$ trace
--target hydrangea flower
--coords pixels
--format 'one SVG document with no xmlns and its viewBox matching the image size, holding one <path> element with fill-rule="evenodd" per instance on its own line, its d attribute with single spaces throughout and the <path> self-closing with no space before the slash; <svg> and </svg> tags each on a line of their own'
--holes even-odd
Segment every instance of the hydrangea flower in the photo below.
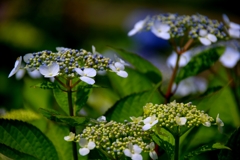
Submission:
<svg viewBox="0 0 240 160">
<path fill-rule="evenodd" d="M 176 116 L 175 119 L 176 123 L 180 126 L 185 125 L 187 121 L 187 118 L 185 117 L 180 117 Z"/>
<path fill-rule="evenodd" d="M 136 34 L 138 32 L 144 28 L 144 26 L 148 19 L 148 17 L 147 17 L 143 20 L 141 20 L 139 21 L 135 24 L 133 29 L 128 32 L 128 36 L 132 36 Z"/>
<path fill-rule="evenodd" d="M 133 122 L 138 124 L 138 123 L 142 122 L 142 117 L 135 117 L 133 116 L 129 118 L 133 121 Z"/>
<path fill-rule="evenodd" d="M 149 156 L 154 160 L 158 159 L 158 156 L 156 152 L 155 151 L 155 146 L 154 142 L 151 142 L 149 145 L 150 153 L 149 151 Z"/>
<path fill-rule="evenodd" d="M 184 66 L 190 61 L 191 57 L 191 53 L 192 52 L 188 51 L 186 52 L 182 54 L 181 53 L 180 59 L 178 65 L 179 63 L 179 67 L 183 67 Z M 167 59 L 167 65 L 172 68 L 174 68 L 176 64 L 177 57 L 177 53 L 175 52 L 173 52 Z"/>
<path fill-rule="evenodd" d="M 222 56 L 221 56 L 219 60 L 222 64 L 224 66 L 228 68 L 233 68 L 237 63 L 240 59 L 240 52 L 235 49 L 234 49 L 231 47 L 226 47 L 226 49 Z"/>
<path fill-rule="evenodd" d="M 57 76 L 59 73 L 60 68 L 59 67 L 58 63 L 54 62 L 52 64 L 48 65 L 42 65 L 39 67 L 39 71 L 44 77 L 48 78 Z"/>
<path fill-rule="evenodd" d="M 67 141 L 74 141 L 75 135 L 75 133 L 71 132 L 70 131 L 69 135 L 64 137 L 64 140 Z"/>
<path fill-rule="evenodd" d="M 124 71 L 125 68 L 123 64 L 119 62 L 115 62 L 114 64 L 110 64 L 109 67 L 112 71 L 117 73 L 117 75 L 119 75 L 121 77 L 125 78 L 129 75 L 128 74 L 126 71 Z"/>
<path fill-rule="evenodd" d="M 199 38 L 200 42 L 204 45 L 206 45 L 206 46 L 211 44 L 212 42 L 216 42 L 217 40 L 216 36 L 207 32 L 207 30 L 203 29 L 202 28 L 199 32 L 200 37 Z"/>
<path fill-rule="evenodd" d="M 18 72 L 18 71 L 21 67 L 22 60 L 22 56 L 18 57 L 14 65 L 14 67 L 10 73 L 8 77 L 9 78 L 14 75 L 14 74 Z"/>
<path fill-rule="evenodd" d="M 79 144 L 82 148 L 79 149 L 79 151 L 80 155 L 84 156 L 88 154 L 90 151 L 91 150 L 95 148 L 96 144 L 92 141 L 88 141 L 88 140 L 84 138 L 80 138 Z"/>
<path fill-rule="evenodd" d="M 216 123 L 218 127 L 219 132 L 222 133 L 222 128 L 224 125 L 223 121 L 219 118 L 219 114 L 217 114 L 216 121 Z"/>
<path fill-rule="evenodd" d="M 144 126 L 141 128 L 145 131 L 148 130 L 153 126 L 158 123 L 158 118 L 157 120 L 156 115 L 151 115 L 153 116 L 147 117 L 147 118 L 143 120 Z"/>
<path fill-rule="evenodd" d="M 92 68 L 86 68 L 82 70 L 79 68 L 75 68 L 75 71 L 80 75 L 80 79 L 85 82 L 91 85 L 93 85 L 95 82 L 95 80 L 89 77 L 93 77 L 96 76 L 96 70 Z"/>
<path fill-rule="evenodd" d="M 223 19 L 224 21 L 228 26 L 229 27 L 228 30 L 229 35 L 233 38 L 240 38 L 240 25 L 236 23 L 230 21 L 227 15 L 225 14 L 223 14 Z"/>
<path fill-rule="evenodd" d="M 101 117 L 97 118 L 97 121 L 100 122 L 106 122 L 106 117 L 104 116 L 99 116 Z"/>
<path fill-rule="evenodd" d="M 142 160 L 142 155 L 140 154 L 142 150 L 139 146 L 135 144 L 136 145 L 132 145 L 132 143 L 129 143 L 128 148 L 123 150 L 124 154 L 128 157 L 131 157 L 132 160 Z"/>
<path fill-rule="evenodd" d="M 170 35 L 169 30 L 170 30 L 170 26 L 166 24 L 162 24 L 161 22 L 157 21 L 156 21 L 151 28 L 152 33 L 158 37 L 166 40 L 170 39 Z"/>
</svg>

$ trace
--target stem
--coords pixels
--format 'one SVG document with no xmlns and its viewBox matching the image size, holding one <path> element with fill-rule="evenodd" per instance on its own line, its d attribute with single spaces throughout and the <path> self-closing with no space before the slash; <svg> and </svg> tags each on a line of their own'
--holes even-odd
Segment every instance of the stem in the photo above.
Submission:
<svg viewBox="0 0 240 160">
<path fill-rule="evenodd" d="M 174 151 L 175 149 L 174 154 L 174 160 L 178 160 L 179 158 L 179 146 L 180 138 L 179 131 L 180 127 L 178 126 L 177 130 L 177 134 L 174 136 L 175 140 L 175 147 Z"/>
<path fill-rule="evenodd" d="M 68 89 L 67 90 L 68 99 L 69 111 L 70 116 L 74 116 L 75 115 L 74 113 L 74 109 L 72 101 L 72 81 L 68 79 L 67 82 Z M 74 160 L 78 160 L 77 146 L 76 142 L 72 142 L 73 158 Z M 76 133 L 76 131 L 75 127 L 69 127 L 70 132 L 75 133 Z"/>
</svg>

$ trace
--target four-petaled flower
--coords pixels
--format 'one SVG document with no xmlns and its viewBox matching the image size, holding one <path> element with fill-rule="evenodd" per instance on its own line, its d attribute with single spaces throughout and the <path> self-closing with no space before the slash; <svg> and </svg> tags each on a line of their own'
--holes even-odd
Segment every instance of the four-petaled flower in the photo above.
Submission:
<svg viewBox="0 0 240 160">
<path fill-rule="evenodd" d="M 64 137 L 64 140 L 67 141 L 74 141 L 75 135 L 75 133 L 70 132 L 69 135 Z"/>
<path fill-rule="evenodd" d="M 148 19 L 148 17 L 147 17 L 143 20 L 138 21 L 136 24 L 135 24 L 133 29 L 128 32 L 128 36 L 132 36 L 136 34 L 137 32 L 141 31 L 144 27 L 144 26 Z"/>
<path fill-rule="evenodd" d="M 206 46 L 211 44 L 212 42 L 216 42 L 217 41 L 217 37 L 214 35 L 207 32 L 207 30 L 203 29 L 202 28 L 199 32 L 200 37 L 199 38 L 200 42 L 204 45 L 206 45 Z"/>
<path fill-rule="evenodd" d="M 52 64 L 48 65 L 42 65 L 39 67 L 39 71 L 44 77 L 48 78 L 57 76 L 59 73 L 60 68 L 58 64 L 59 63 L 53 62 Z"/>
<path fill-rule="evenodd" d="M 226 47 L 226 49 L 224 53 L 220 58 L 219 60 L 222 64 L 224 66 L 228 68 L 233 68 L 237 63 L 240 59 L 240 52 L 235 49 L 234 49 L 231 47 Z"/>
<path fill-rule="evenodd" d="M 218 127 L 219 132 L 222 133 L 222 128 L 224 125 L 223 121 L 219 118 L 219 113 L 216 118 L 216 123 Z"/>
<path fill-rule="evenodd" d="M 93 141 L 89 141 L 84 138 L 80 138 L 79 144 L 82 148 L 79 149 L 79 151 L 80 155 L 84 156 L 88 154 L 90 151 L 90 150 L 94 149 L 96 145 Z"/>
<path fill-rule="evenodd" d="M 152 33 L 156 35 L 158 37 L 166 40 L 170 39 L 170 35 L 169 31 L 171 27 L 169 25 L 160 23 L 159 21 L 156 21 L 151 28 Z"/>
<path fill-rule="evenodd" d="M 223 14 L 223 18 L 224 22 L 228 25 L 229 29 L 228 27 L 228 32 L 230 36 L 230 37 L 235 38 L 240 38 L 240 25 L 236 23 L 230 21 L 227 15 Z"/>
<path fill-rule="evenodd" d="M 95 80 L 89 77 L 93 77 L 96 76 L 96 70 L 92 68 L 87 68 L 83 69 L 83 70 L 79 68 L 75 68 L 75 71 L 80 75 L 80 79 L 85 82 L 92 85 L 95 83 Z"/>
<path fill-rule="evenodd" d="M 125 78 L 129 75 L 128 74 L 126 71 L 124 71 L 125 68 L 123 64 L 119 62 L 115 62 L 114 64 L 110 64 L 109 67 L 112 71 L 118 73 L 116 74 L 122 77 Z"/>
<path fill-rule="evenodd" d="M 135 144 L 136 145 L 132 145 L 132 143 L 129 143 L 128 145 L 128 149 L 124 149 L 123 153 L 124 151 L 124 153 L 127 157 L 131 157 L 132 160 L 142 160 L 142 155 L 140 154 L 142 150 L 139 146 Z"/>
<path fill-rule="evenodd" d="M 151 117 L 147 117 L 147 118 L 143 120 L 144 125 L 145 124 L 142 128 L 144 131 L 148 130 L 157 123 L 158 123 L 158 118 L 157 120 L 156 115 L 152 115 Z"/>
<path fill-rule="evenodd" d="M 15 63 L 14 67 L 10 73 L 8 77 L 8 78 L 12 76 L 17 72 L 18 72 L 18 71 L 21 67 L 22 57 L 20 57 L 22 56 L 18 57 Z"/>
<path fill-rule="evenodd" d="M 155 151 L 155 146 L 154 142 L 151 142 L 148 146 L 150 150 L 149 154 L 150 156 L 153 160 L 158 159 L 158 156 L 156 152 Z"/>
<path fill-rule="evenodd" d="M 187 121 L 187 118 L 185 117 L 180 117 L 176 116 L 175 119 L 176 123 L 180 126 L 185 125 Z"/>
</svg>

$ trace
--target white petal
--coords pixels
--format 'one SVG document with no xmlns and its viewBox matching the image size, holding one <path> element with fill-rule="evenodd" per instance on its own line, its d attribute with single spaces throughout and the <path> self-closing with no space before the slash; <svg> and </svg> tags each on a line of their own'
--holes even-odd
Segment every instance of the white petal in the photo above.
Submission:
<svg viewBox="0 0 240 160">
<path fill-rule="evenodd" d="M 125 68 L 123 64 L 119 62 L 117 62 L 114 64 L 117 69 L 124 70 Z"/>
<path fill-rule="evenodd" d="M 223 55 L 221 56 L 219 60 L 222 64 L 224 66 L 228 68 L 233 68 L 237 63 L 240 59 L 240 52 L 239 52 L 236 50 L 230 47 L 227 47 Z"/>
<path fill-rule="evenodd" d="M 208 34 L 207 37 L 211 42 L 216 42 L 217 40 L 216 36 L 212 34 Z"/>
<path fill-rule="evenodd" d="M 8 77 L 9 78 L 13 75 L 20 69 L 22 60 L 22 59 L 21 55 L 20 57 L 18 57 L 14 65 L 14 67 L 10 73 Z"/>
<path fill-rule="evenodd" d="M 79 78 L 81 79 L 81 80 L 91 85 L 93 85 L 95 82 L 95 80 L 91 78 L 84 76 L 83 76 Z"/>
<path fill-rule="evenodd" d="M 96 50 L 94 46 L 92 44 L 92 53 L 95 54 Z"/>
<path fill-rule="evenodd" d="M 80 148 L 79 151 L 80 155 L 84 156 L 88 154 L 90 151 L 88 148 Z"/>
<path fill-rule="evenodd" d="M 223 21 L 227 24 L 231 23 L 230 22 L 230 21 L 227 15 L 225 14 L 222 15 Z"/>
<path fill-rule="evenodd" d="M 112 71 L 117 72 L 117 71 L 116 67 L 112 64 L 110 64 L 109 67 Z"/>
<path fill-rule="evenodd" d="M 27 54 L 25 54 L 23 58 L 24 62 L 26 62 L 27 63 L 30 58 L 33 57 L 33 54 L 29 53 Z"/>
<path fill-rule="evenodd" d="M 105 122 L 106 121 L 106 117 L 104 116 L 99 116 L 101 117 L 97 118 L 97 121 L 101 122 Z"/>
<path fill-rule="evenodd" d="M 236 23 L 232 22 L 230 22 L 229 25 L 231 29 L 233 29 L 240 30 L 240 25 Z"/>
<path fill-rule="evenodd" d="M 211 44 L 211 41 L 206 38 L 199 37 L 200 42 L 204 45 L 206 45 L 206 46 Z"/>
<path fill-rule="evenodd" d="M 155 148 L 155 143 L 153 142 L 152 141 L 149 145 L 150 150 L 154 150 Z"/>
<path fill-rule="evenodd" d="M 147 117 L 147 118 L 143 120 L 144 124 L 147 124 L 151 122 L 151 117 Z"/>
<path fill-rule="evenodd" d="M 145 20 L 141 20 L 139 21 L 135 24 L 133 29 L 128 32 L 128 36 L 131 36 L 135 34 L 141 30 L 143 28 L 146 21 L 146 18 Z"/>
<path fill-rule="evenodd" d="M 187 121 L 186 117 L 182 117 L 178 118 L 180 117 L 175 117 L 176 121 L 176 122 L 179 126 L 184 125 L 185 125 L 186 121 Z"/>
<path fill-rule="evenodd" d="M 29 71 L 28 69 L 28 73 L 31 78 L 41 78 L 42 77 L 41 73 L 37 70 Z"/>
<path fill-rule="evenodd" d="M 240 30 L 233 29 L 229 29 L 228 31 L 230 36 L 233 38 L 240 38 Z"/>
<path fill-rule="evenodd" d="M 132 155 L 129 149 L 124 149 L 123 151 L 125 155 L 125 156 L 129 157 L 133 156 Z"/>
<path fill-rule="evenodd" d="M 203 37 L 207 35 L 207 30 L 203 29 L 202 28 L 199 32 L 199 35 Z"/>
<path fill-rule="evenodd" d="M 224 126 L 224 125 L 223 121 L 219 118 L 219 114 L 218 113 L 216 120 L 217 125 L 220 126 Z"/>
<path fill-rule="evenodd" d="M 149 130 L 152 126 L 152 125 L 148 123 L 149 124 L 145 124 L 142 128 L 144 131 Z"/>
<path fill-rule="evenodd" d="M 131 156 L 132 160 L 142 160 L 143 159 L 141 155 L 139 154 L 132 154 L 132 158 Z"/>
<path fill-rule="evenodd" d="M 95 148 L 96 144 L 94 142 L 90 141 L 88 144 L 88 149 L 92 150 L 93 149 Z"/>
<path fill-rule="evenodd" d="M 15 75 L 16 79 L 19 80 L 22 78 L 23 78 L 24 74 L 25 76 L 26 70 L 25 69 L 21 69 L 17 71 Z"/>
<path fill-rule="evenodd" d="M 80 146 L 83 147 L 87 146 L 88 145 L 88 141 L 84 138 L 80 138 L 79 143 Z"/>
<path fill-rule="evenodd" d="M 154 151 L 150 151 L 152 152 L 149 152 L 150 157 L 154 160 L 158 159 L 158 156 L 156 152 Z"/>
<path fill-rule="evenodd" d="M 202 124 L 205 126 L 208 127 L 212 126 L 211 125 L 211 123 L 210 122 L 206 122 Z"/>
<path fill-rule="evenodd" d="M 92 68 L 85 68 L 83 72 L 84 72 L 84 75 L 85 73 L 88 77 L 92 77 L 96 76 L 96 70 Z"/>
<path fill-rule="evenodd" d="M 158 31 L 155 27 L 151 27 L 153 28 L 151 29 L 152 33 L 158 37 L 166 40 L 170 39 L 170 34 L 166 32 L 164 32 Z"/>
<path fill-rule="evenodd" d="M 58 64 L 55 62 L 52 63 L 52 64 L 48 66 L 45 65 L 41 65 L 39 68 L 39 72 L 43 75 L 45 76 L 43 77 L 52 77 L 57 76 L 60 69 Z"/>
<path fill-rule="evenodd" d="M 84 76 L 84 72 L 79 68 L 75 68 L 75 70 L 79 75 Z"/>
<path fill-rule="evenodd" d="M 125 78 L 128 77 L 128 73 L 125 71 L 118 71 L 117 74 L 118 75 L 121 77 Z"/>
<path fill-rule="evenodd" d="M 142 149 L 137 145 L 135 145 L 137 144 L 133 145 L 133 149 L 134 153 L 139 153 L 137 154 L 141 153 Z"/>
<path fill-rule="evenodd" d="M 152 122 L 151 126 L 153 126 L 158 123 L 158 120 L 156 120 Z"/>
</svg>

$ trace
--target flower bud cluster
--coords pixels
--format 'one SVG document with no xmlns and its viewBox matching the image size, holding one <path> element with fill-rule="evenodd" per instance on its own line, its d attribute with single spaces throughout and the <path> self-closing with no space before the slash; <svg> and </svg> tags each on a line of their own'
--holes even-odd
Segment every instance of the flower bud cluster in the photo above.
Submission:
<svg viewBox="0 0 240 160">
<path fill-rule="evenodd" d="M 117 159 L 123 156 L 124 156 L 124 150 L 128 149 L 129 145 L 129 144 L 134 145 L 136 145 L 141 148 L 143 152 L 150 152 L 152 148 L 148 147 L 152 140 L 150 135 L 151 131 L 144 131 L 142 130 L 142 126 L 140 123 L 130 122 L 125 121 L 124 123 L 121 123 L 113 121 L 108 122 L 104 121 L 101 122 L 93 123 L 92 123 L 87 126 L 80 135 L 80 140 L 85 139 L 90 142 L 94 142 L 96 146 L 95 148 L 103 150 L 111 157 L 114 159 Z"/>
<path fill-rule="evenodd" d="M 75 71 L 75 68 L 81 68 L 82 70 L 85 68 L 92 68 L 98 71 L 99 70 L 110 70 L 109 65 L 110 64 L 115 63 L 110 59 L 105 57 L 99 54 L 94 54 L 83 49 L 77 50 L 78 49 L 61 48 L 63 47 L 59 48 L 58 47 L 58 52 L 56 53 L 49 51 L 42 51 L 34 53 L 33 53 L 27 57 L 25 61 L 26 63 L 25 69 L 28 69 L 33 70 L 37 69 L 42 65 L 47 65 L 45 66 L 51 65 L 54 61 L 55 63 L 56 61 L 59 66 L 60 70 L 58 75 L 60 76 L 64 76 L 72 78 L 73 78 L 78 75 Z"/>
<path fill-rule="evenodd" d="M 213 118 L 203 111 L 198 110 L 195 105 L 193 105 L 190 103 L 185 103 L 187 104 L 181 103 L 176 103 L 176 100 L 172 102 L 167 104 L 159 104 L 161 105 L 156 104 L 148 103 L 143 107 L 144 113 L 144 117 L 148 117 L 154 115 L 155 115 L 158 120 L 158 125 L 162 127 L 165 127 L 171 129 L 174 127 L 179 126 L 185 126 L 189 128 L 190 127 L 202 125 L 209 127 L 214 120 Z"/>
</svg>

